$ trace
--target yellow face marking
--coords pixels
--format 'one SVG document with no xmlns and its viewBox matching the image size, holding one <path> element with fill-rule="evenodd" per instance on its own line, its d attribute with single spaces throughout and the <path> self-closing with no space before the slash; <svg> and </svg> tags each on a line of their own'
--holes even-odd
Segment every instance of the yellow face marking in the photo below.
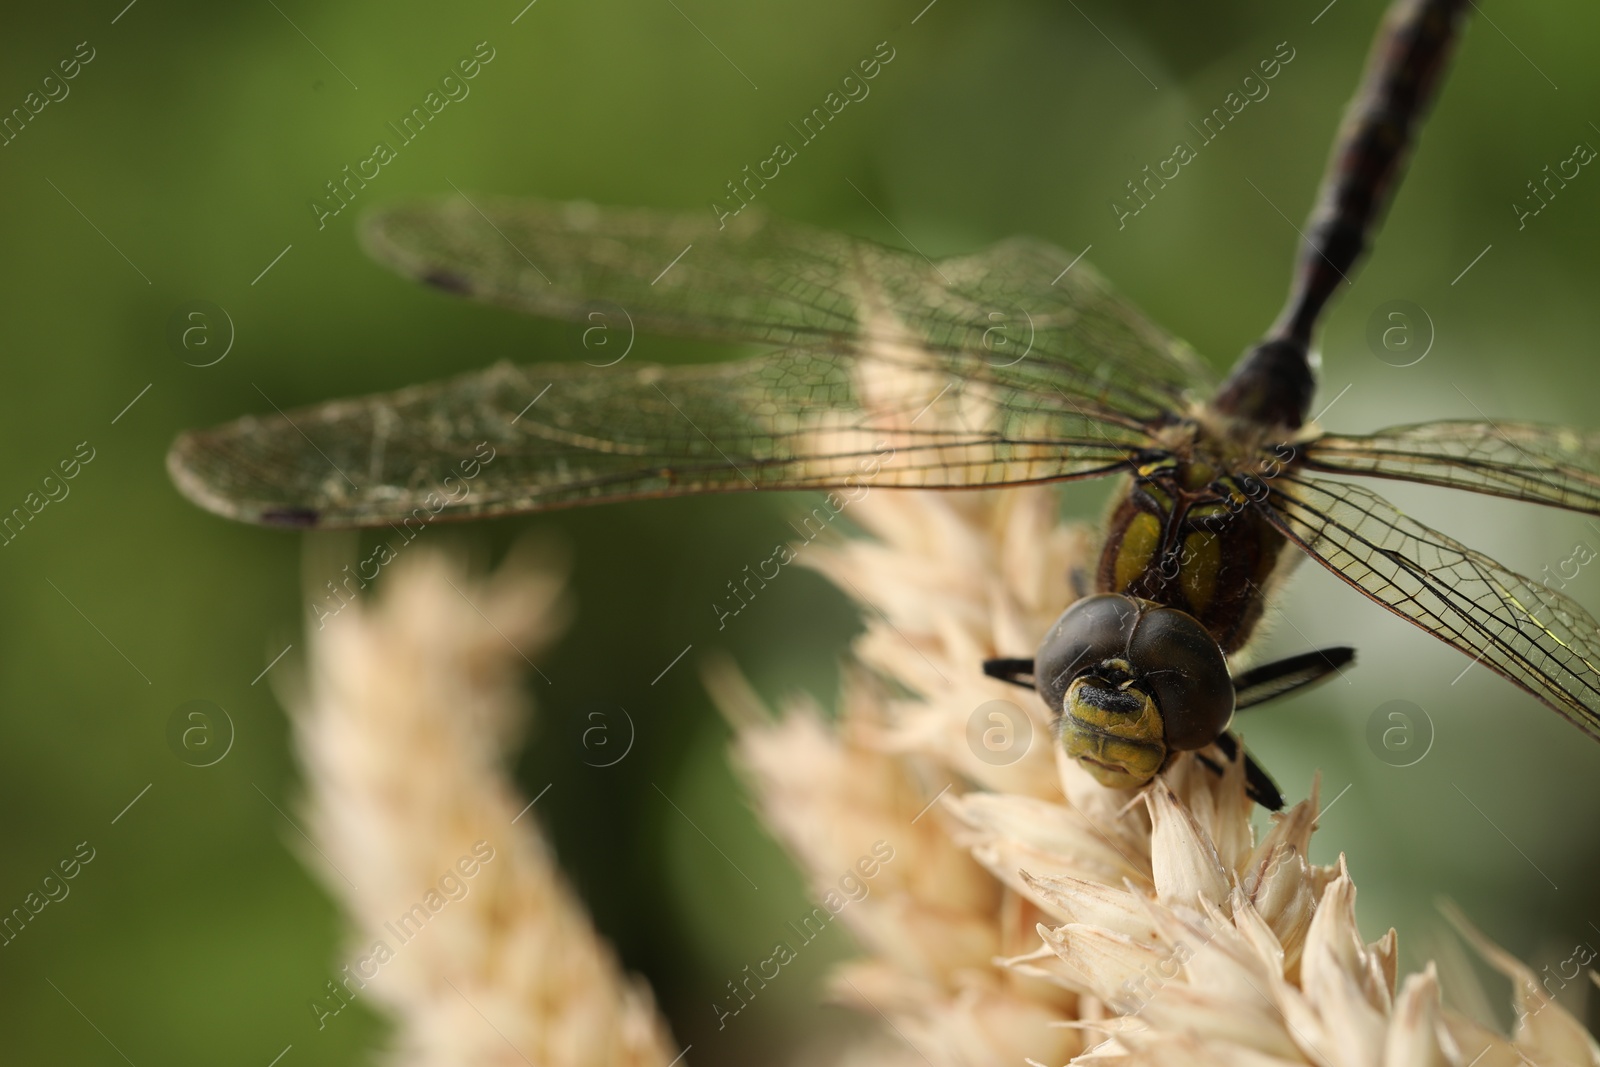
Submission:
<svg viewBox="0 0 1600 1067">
<path fill-rule="evenodd" d="M 1064 700 L 1062 741 L 1068 755 L 1081 763 L 1098 782 L 1109 787 L 1132 787 L 1148 782 L 1160 769 L 1166 758 L 1163 721 L 1152 699 L 1138 690 L 1126 690 L 1142 698 L 1142 708 L 1134 714 L 1109 711 L 1083 701 L 1081 691 L 1089 679 L 1081 678 L 1073 682 Z"/>
<path fill-rule="evenodd" d="M 1114 570 L 1115 587 L 1118 591 L 1125 590 L 1143 575 L 1160 547 L 1162 536 L 1162 524 L 1157 516 L 1148 512 L 1139 512 L 1129 523 L 1123 535 L 1116 559 Z"/>
<path fill-rule="evenodd" d="M 1179 575 L 1180 584 L 1194 614 L 1204 613 L 1214 594 L 1222 563 L 1220 538 L 1206 531 L 1194 531 L 1186 538 L 1184 544 L 1184 563 Z"/>
</svg>

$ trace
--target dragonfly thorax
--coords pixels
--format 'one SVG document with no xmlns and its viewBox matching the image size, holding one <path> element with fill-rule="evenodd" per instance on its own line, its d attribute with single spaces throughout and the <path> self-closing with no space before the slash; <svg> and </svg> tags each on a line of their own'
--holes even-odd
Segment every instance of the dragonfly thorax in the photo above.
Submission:
<svg viewBox="0 0 1600 1067">
<path fill-rule="evenodd" d="M 1285 541 L 1252 504 L 1252 493 L 1261 483 L 1228 472 L 1205 454 L 1196 452 L 1184 457 L 1163 454 L 1144 463 L 1135 471 L 1111 513 L 1097 573 L 1096 592 L 1128 595 L 1183 611 L 1198 619 L 1225 652 L 1232 653 L 1244 645 L 1263 612 L 1265 591 Z"/>
</svg>

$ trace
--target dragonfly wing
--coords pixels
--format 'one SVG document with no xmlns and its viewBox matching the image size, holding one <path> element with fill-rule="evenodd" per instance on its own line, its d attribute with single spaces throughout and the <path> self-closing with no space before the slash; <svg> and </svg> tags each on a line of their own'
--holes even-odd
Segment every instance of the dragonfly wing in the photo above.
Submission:
<svg viewBox="0 0 1600 1067">
<path fill-rule="evenodd" d="M 1149 422 L 1187 415 L 1190 406 L 1214 392 L 1213 376 L 1187 345 L 1162 332 L 1135 305 L 1118 295 L 1091 265 L 1043 240 L 1017 236 L 974 254 L 944 259 L 916 292 L 897 292 L 894 307 L 927 336 L 940 339 L 940 347 L 979 359 L 985 372 L 1001 380 L 1070 397 L 1071 402 Z"/>
<path fill-rule="evenodd" d="M 1134 306 L 1114 293 L 1089 265 L 1042 241 L 1012 238 L 978 254 L 933 261 L 912 252 L 747 211 L 722 226 L 715 217 L 531 200 L 457 197 L 390 206 L 367 217 L 363 240 L 371 255 L 401 273 L 458 294 L 539 315 L 580 321 L 597 310 L 622 309 L 639 330 L 722 340 L 798 345 L 865 356 L 908 333 L 933 352 L 965 354 L 979 368 L 1028 388 L 1045 379 L 1073 401 L 1120 412 L 1132 420 L 1158 418 L 1211 391 L 1210 375 L 1188 348 L 1157 330 Z"/>
<path fill-rule="evenodd" d="M 1600 516 L 1600 434 L 1535 424 L 1452 420 L 1397 427 L 1366 436 L 1327 435 L 1304 447 L 1304 466 L 1312 470 L 1397 479 L 1468 490 L 1490 495 L 1543 504 Z"/>
<path fill-rule="evenodd" d="M 266 416 L 253 416 L 179 437 L 167 460 L 175 482 L 195 502 L 231 518 L 280 525 L 352 526 L 519 513 L 587 503 L 749 489 L 982 487 L 1097 475 L 1122 467 L 1149 442 L 1144 433 L 1069 407 L 1053 391 L 1041 395 L 988 379 L 957 379 L 918 348 L 895 360 L 882 353 L 870 360 L 802 347 L 731 363 L 666 368 L 642 365 L 598 371 L 581 365 L 498 366 L 445 381 Z"/>
<path fill-rule="evenodd" d="M 500 366 L 450 381 L 237 422 L 180 437 L 168 459 L 175 480 L 196 502 L 229 516 L 268 523 L 370 525 L 414 515 L 418 507 L 450 517 L 515 513 L 583 503 L 720 491 L 876 485 L 927 488 L 995 486 L 1106 473 L 1152 445 L 1150 429 L 1182 412 L 1211 385 L 1199 361 L 1106 287 L 1087 265 L 1042 242 L 1013 239 L 979 254 L 932 262 L 912 252 L 745 213 L 724 228 L 715 219 L 570 204 L 460 198 L 389 208 L 370 217 L 363 232 L 370 252 L 405 274 L 475 298 L 542 315 L 585 321 L 595 310 L 624 312 L 636 329 L 777 346 L 777 350 L 743 362 L 695 367 Z"/>
<path fill-rule="evenodd" d="M 1285 534 L 1330 571 L 1394 613 L 1418 625 L 1523 688 L 1595 738 L 1600 737 L 1600 625 L 1574 601 L 1413 520 L 1363 486 L 1288 476 L 1273 481 L 1264 512 Z"/>
</svg>

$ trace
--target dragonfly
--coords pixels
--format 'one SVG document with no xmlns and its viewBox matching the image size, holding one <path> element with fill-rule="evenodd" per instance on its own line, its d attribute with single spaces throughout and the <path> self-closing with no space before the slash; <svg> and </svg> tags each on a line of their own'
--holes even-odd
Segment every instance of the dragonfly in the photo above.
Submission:
<svg viewBox="0 0 1600 1067">
<path fill-rule="evenodd" d="M 1402 513 L 1360 479 L 1399 479 L 1600 515 L 1600 434 L 1489 419 L 1425 422 L 1358 436 L 1325 432 L 1309 414 L 1316 387 L 1315 330 L 1326 304 L 1368 249 L 1463 25 L 1468 0 L 1397 0 L 1388 13 L 1337 140 L 1278 320 L 1219 383 L 1198 356 L 1120 296 L 1082 259 L 1039 239 L 1013 238 L 980 252 L 932 261 L 917 253 L 746 211 L 731 219 L 519 199 L 435 200 L 389 205 L 368 218 L 361 232 L 367 252 L 402 275 L 466 298 L 584 325 L 625 318 L 631 330 L 763 346 L 748 359 L 689 366 L 502 363 L 441 382 L 259 415 L 180 435 L 167 458 L 172 479 L 195 503 L 234 520 L 286 527 L 358 527 L 520 514 L 606 502 L 749 490 L 978 489 L 1115 476 L 1123 482 L 1089 586 L 1028 657 L 995 657 L 982 666 L 992 676 L 1038 690 L 1068 754 L 1108 787 L 1140 787 L 1186 752 L 1244 762 L 1249 793 L 1267 808 L 1282 807 L 1282 794 L 1231 733 L 1233 713 L 1323 680 L 1352 661 L 1351 648 L 1319 649 L 1249 670 L 1233 671 L 1290 564 L 1308 556 L 1368 598 L 1514 683 L 1600 740 L 1600 626 L 1578 603 Z"/>
</svg>

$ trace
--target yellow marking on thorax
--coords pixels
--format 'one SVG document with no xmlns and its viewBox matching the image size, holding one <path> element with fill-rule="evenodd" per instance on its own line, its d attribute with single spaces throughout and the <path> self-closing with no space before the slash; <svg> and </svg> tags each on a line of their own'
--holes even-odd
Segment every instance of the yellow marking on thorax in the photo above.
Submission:
<svg viewBox="0 0 1600 1067">
<path fill-rule="evenodd" d="M 1217 473 L 1211 465 L 1200 461 L 1193 461 L 1183 466 L 1183 489 L 1193 492 L 1202 489 L 1210 485 L 1217 478 Z"/>
<path fill-rule="evenodd" d="M 1116 591 L 1126 590 L 1145 573 L 1160 547 L 1162 539 L 1162 522 L 1155 514 L 1148 512 L 1138 512 L 1129 523 L 1124 532 L 1113 569 Z"/>
</svg>

